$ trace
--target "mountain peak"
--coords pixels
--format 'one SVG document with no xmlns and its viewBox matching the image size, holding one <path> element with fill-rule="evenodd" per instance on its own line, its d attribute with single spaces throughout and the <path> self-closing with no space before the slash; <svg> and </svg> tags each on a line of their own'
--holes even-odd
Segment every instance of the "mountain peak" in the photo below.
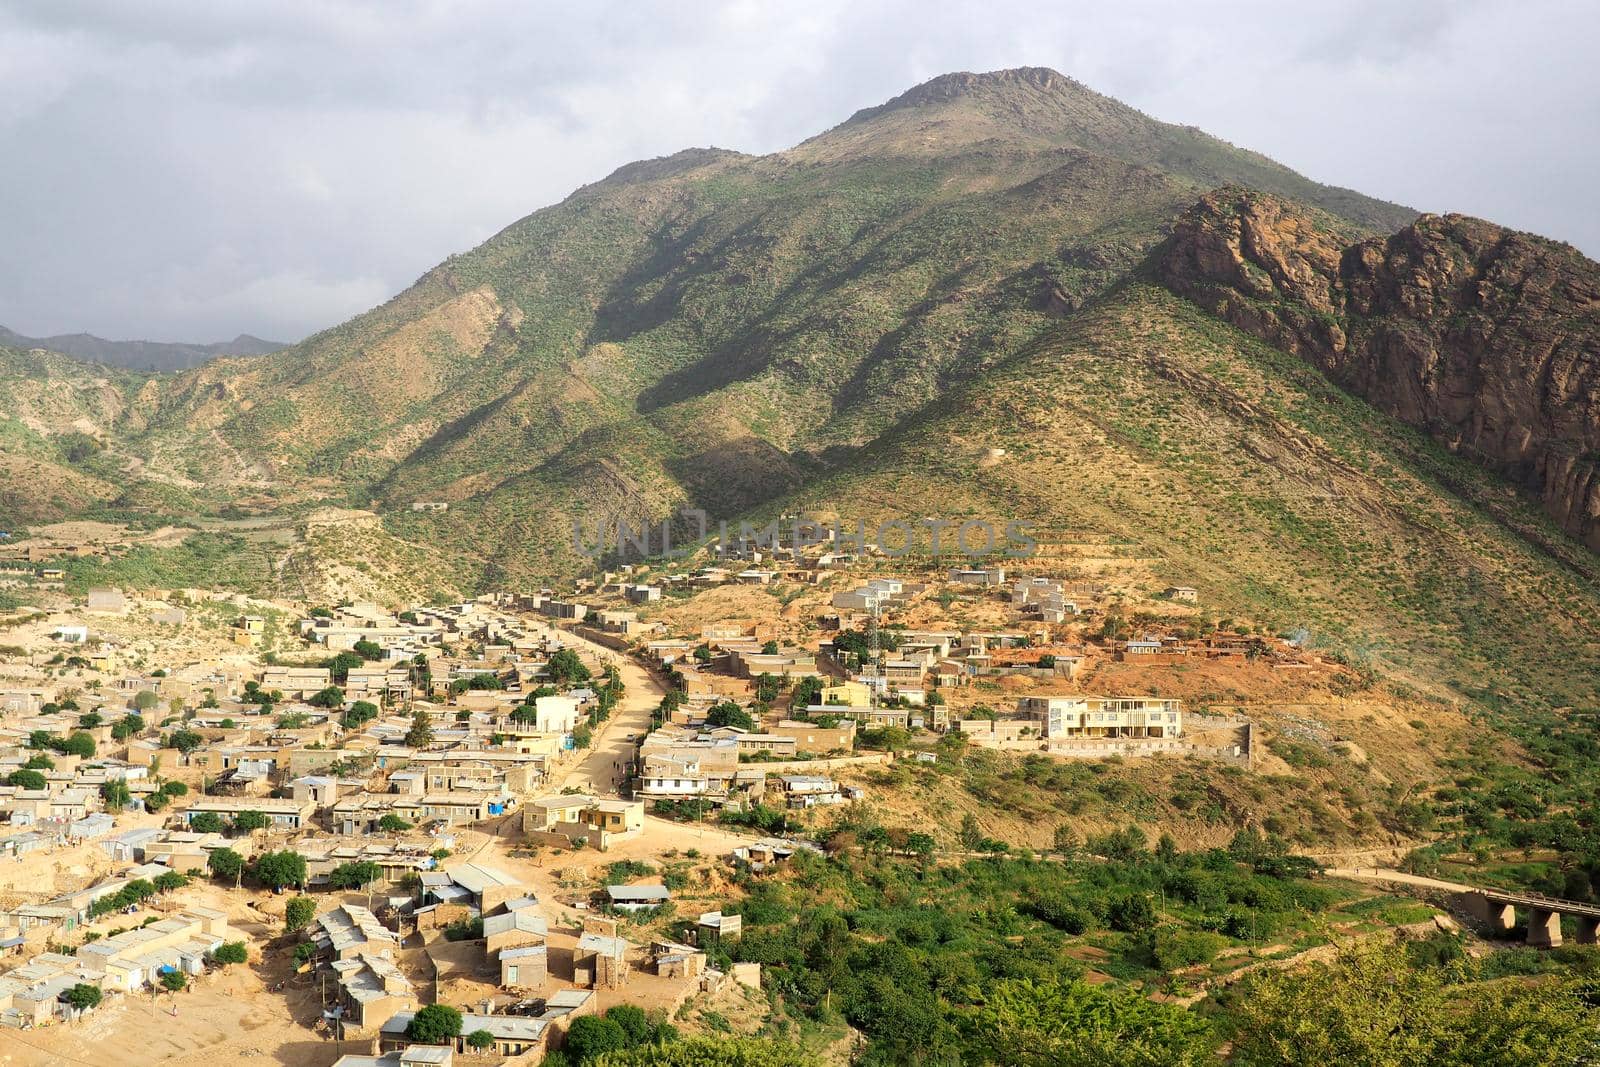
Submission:
<svg viewBox="0 0 1600 1067">
<path fill-rule="evenodd" d="M 1063 90 L 1089 91 L 1080 83 L 1052 69 L 1043 67 L 1024 67 L 988 72 L 953 72 L 941 75 L 916 85 L 881 105 L 858 112 L 855 118 L 910 107 L 920 107 L 944 102 L 970 95 L 1024 91 L 1051 93 Z"/>
</svg>

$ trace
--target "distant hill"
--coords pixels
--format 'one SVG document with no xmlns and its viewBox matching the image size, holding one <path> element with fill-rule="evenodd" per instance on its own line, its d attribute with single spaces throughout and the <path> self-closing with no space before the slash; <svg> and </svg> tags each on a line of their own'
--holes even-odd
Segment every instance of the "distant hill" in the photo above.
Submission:
<svg viewBox="0 0 1600 1067">
<path fill-rule="evenodd" d="M 81 360 L 137 370 L 162 372 L 188 369 L 220 356 L 255 356 L 268 354 L 288 347 L 283 343 L 268 341 L 243 333 L 230 341 L 201 344 L 174 342 L 132 341 L 112 341 L 86 333 L 66 334 L 47 337 L 27 337 L 0 325 L 0 344 L 19 349 L 45 349 Z"/>
</svg>

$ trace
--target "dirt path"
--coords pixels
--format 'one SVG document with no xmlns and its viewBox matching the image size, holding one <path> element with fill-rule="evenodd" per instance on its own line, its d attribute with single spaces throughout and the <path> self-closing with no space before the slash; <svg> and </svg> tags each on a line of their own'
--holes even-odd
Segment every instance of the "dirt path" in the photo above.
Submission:
<svg viewBox="0 0 1600 1067">
<path fill-rule="evenodd" d="M 608 720 L 595 731 L 589 748 L 569 771 L 562 782 L 562 788 L 576 788 L 601 795 L 617 795 L 632 763 L 635 748 L 633 738 L 649 730 L 652 711 L 659 705 L 665 690 L 659 681 L 630 657 L 566 631 L 559 631 L 563 640 L 605 663 L 616 663 L 625 689 L 620 703 Z"/>
<path fill-rule="evenodd" d="M 1356 867 L 1352 868 L 1328 868 L 1325 872 L 1327 876 L 1369 882 L 1406 885 L 1457 893 L 1473 892 L 1475 888 L 1465 884 L 1410 874 L 1403 872 L 1374 867 Z"/>
</svg>

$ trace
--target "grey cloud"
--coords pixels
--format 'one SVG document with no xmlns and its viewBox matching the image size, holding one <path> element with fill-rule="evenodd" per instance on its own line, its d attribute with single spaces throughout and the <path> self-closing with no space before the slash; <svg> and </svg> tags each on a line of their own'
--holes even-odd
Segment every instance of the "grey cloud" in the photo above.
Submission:
<svg viewBox="0 0 1600 1067">
<path fill-rule="evenodd" d="M 1600 15 L 1559 1 L 1319 5 L 1287 19 L 1281 3 L 960 3 L 896 0 L 770 5 L 741 0 L 707 3 L 374 2 L 113 0 L 0 0 L 0 192 L 8 241 L 0 244 L 0 323 L 31 334 L 87 329 L 107 335 L 206 340 L 242 332 L 294 339 L 372 306 L 440 260 L 627 161 L 709 143 L 759 153 L 785 147 L 938 72 L 1052 65 L 1161 119 L 1194 124 L 1316 176 L 1430 210 L 1463 210 L 1600 250 L 1600 224 L 1588 204 L 1600 94 L 1586 48 Z"/>
</svg>

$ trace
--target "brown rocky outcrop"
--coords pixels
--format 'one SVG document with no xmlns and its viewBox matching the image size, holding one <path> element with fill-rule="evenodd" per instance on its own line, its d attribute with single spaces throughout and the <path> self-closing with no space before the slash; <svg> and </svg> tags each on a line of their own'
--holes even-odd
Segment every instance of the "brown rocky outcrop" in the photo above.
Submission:
<svg viewBox="0 0 1600 1067">
<path fill-rule="evenodd" d="M 1313 363 L 1349 390 L 1464 454 L 1472 455 L 1534 493 L 1564 529 L 1600 551 L 1600 266 L 1568 246 L 1459 215 L 1425 215 L 1390 237 L 1351 241 L 1336 219 L 1256 191 L 1213 191 L 1182 217 L 1156 261 L 1162 283 L 1243 330 Z"/>
</svg>

